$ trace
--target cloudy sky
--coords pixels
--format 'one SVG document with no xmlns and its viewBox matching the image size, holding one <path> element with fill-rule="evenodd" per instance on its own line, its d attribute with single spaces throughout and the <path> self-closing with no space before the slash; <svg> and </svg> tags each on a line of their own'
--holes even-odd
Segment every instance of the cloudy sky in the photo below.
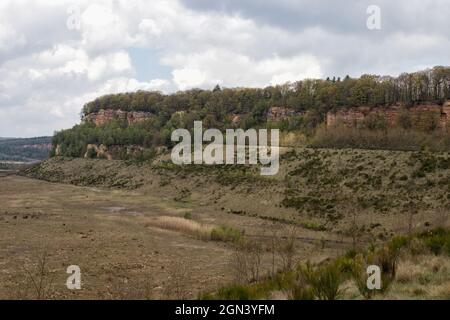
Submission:
<svg viewBox="0 0 450 320">
<path fill-rule="evenodd" d="M 56 130 L 70 127 L 79 121 L 82 105 L 100 95 L 141 89 L 171 92 L 196 87 L 211 89 L 218 83 L 225 87 L 248 86 L 263 86 L 308 78 L 351 75 L 356 76 L 367 73 L 396 75 L 404 71 L 414 71 L 437 65 L 449 65 L 450 39 L 450 5 L 448 0 L 340 0 L 228 0 L 107 0 L 103 1 L 19 0 L 0 0 L 0 136 L 26 137 L 52 134 Z M 374 27 L 377 15 L 367 8 L 372 5 L 380 7 L 381 29 L 368 29 L 367 22 Z"/>
</svg>

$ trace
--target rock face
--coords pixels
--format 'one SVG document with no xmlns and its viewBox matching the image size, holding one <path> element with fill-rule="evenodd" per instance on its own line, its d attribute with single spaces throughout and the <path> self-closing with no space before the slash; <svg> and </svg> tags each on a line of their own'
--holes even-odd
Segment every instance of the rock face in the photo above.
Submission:
<svg viewBox="0 0 450 320">
<path fill-rule="evenodd" d="M 301 113 L 296 112 L 294 109 L 281 107 L 270 107 L 267 113 L 267 121 L 272 122 L 277 122 L 289 119 L 289 118 L 297 115 L 301 115 Z"/>
<path fill-rule="evenodd" d="M 135 157 L 142 153 L 145 149 L 141 146 L 136 145 L 120 146 L 112 146 L 108 147 L 102 144 L 100 145 L 92 144 L 88 144 L 86 150 L 87 150 L 83 158 L 97 158 L 111 160 L 121 159 L 125 156 Z"/>
<path fill-rule="evenodd" d="M 233 125 L 237 125 L 241 122 L 243 115 L 241 114 L 234 114 L 234 113 L 230 115 L 229 118 L 231 121 Z"/>
<path fill-rule="evenodd" d="M 87 150 L 84 156 L 84 158 L 92 158 L 91 154 L 95 155 L 95 158 L 103 158 L 109 160 L 113 160 L 113 156 L 112 155 L 108 150 L 108 149 L 105 145 L 101 144 L 102 145 L 98 146 L 94 144 L 88 144 L 87 146 Z"/>
<path fill-rule="evenodd" d="M 409 121 L 413 127 L 421 128 L 425 128 L 430 126 L 434 126 L 438 129 L 444 130 L 450 130 L 450 101 L 448 101 L 442 105 L 434 104 L 423 104 L 408 108 L 401 105 L 395 105 L 387 107 L 377 107 L 373 108 L 365 107 L 358 107 L 342 109 L 335 112 L 327 112 L 326 121 L 327 126 L 332 126 L 339 122 L 350 127 L 358 127 L 370 116 L 379 116 L 383 117 L 388 127 L 393 127 L 397 125 L 402 121 Z"/>
<path fill-rule="evenodd" d="M 91 113 L 85 116 L 82 121 L 89 123 L 93 123 L 98 126 L 103 125 L 114 120 L 122 120 L 127 121 L 128 125 L 133 124 L 149 119 L 154 115 L 152 113 L 146 112 L 132 111 L 128 112 L 120 110 L 105 109 L 101 109 L 98 113 Z"/>
</svg>

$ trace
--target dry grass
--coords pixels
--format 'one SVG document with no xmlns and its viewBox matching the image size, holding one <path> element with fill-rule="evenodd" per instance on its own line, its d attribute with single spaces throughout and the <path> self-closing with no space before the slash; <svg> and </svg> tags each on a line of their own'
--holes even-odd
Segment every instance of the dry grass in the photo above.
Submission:
<svg viewBox="0 0 450 320">
<path fill-rule="evenodd" d="M 161 216 L 150 222 L 150 225 L 156 227 L 163 229 L 175 231 L 180 232 L 191 235 L 199 239 L 207 240 L 211 238 L 211 233 L 214 227 L 210 225 L 203 224 L 196 221 L 183 218 L 179 217 L 167 216 Z"/>
<path fill-rule="evenodd" d="M 446 256 L 437 256 L 429 255 L 411 256 L 405 257 L 399 262 L 396 280 L 392 286 L 391 291 L 383 298 L 388 299 L 450 299 L 450 259 Z"/>
</svg>

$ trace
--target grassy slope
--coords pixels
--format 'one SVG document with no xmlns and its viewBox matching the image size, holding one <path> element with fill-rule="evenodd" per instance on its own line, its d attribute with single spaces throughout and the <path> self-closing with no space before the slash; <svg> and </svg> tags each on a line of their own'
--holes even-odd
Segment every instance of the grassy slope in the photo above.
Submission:
<svg viewBox="0 0 450 320">
<path fill-rule="evenodd" d="M 201 166 L 190 166 L 180 167 L 159 159 L 152 164 L 140 164 L 118 161 L 53 158 L 25 172 L 29 176 L 50 181 L 120 188 L 150 188 L 154 194 L 172 198 L 174 201 L 202 203 L 229 213 L 276 220 L 300 225 L 313 230 L 325 230 L 348 235 L 352 226 L 357 225 L 358 231 L 363 237 L 384 239 L 413 227 L 435 227 L 450 210 L 450 155 L 446 153 L 429 153 L 388 151 L 313 149 L 298 148 L 282 156 L 279 175 L 269 178 L 261 177 L 257 168 L 240 166 L 215 167 Z"/>
</svg>

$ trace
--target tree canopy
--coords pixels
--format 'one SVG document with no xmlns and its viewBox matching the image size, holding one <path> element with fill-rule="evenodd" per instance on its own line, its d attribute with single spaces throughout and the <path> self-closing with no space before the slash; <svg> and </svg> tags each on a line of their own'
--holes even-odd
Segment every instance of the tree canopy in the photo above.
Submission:
<svg viewBox="0 0 450 320">
<path fill-rule="evenodd" d="M 97 112 L 101 109 L 120 109 L 124 111 L 143 111 L 165 116 L 167 120 L 174 113 L 178 111 L 186 111 L 197 112 L 201 115 L 214 114 L 219 121 L 224 119 L 225 115 L 232 113 L 239 114 L 253 114 L 257 115 L 265 112 L 270 106 L 278 106 L 292 108 L 299 112 L 303 111 L 314 110 L 323 114 L 330 110 L 342 107 L 365 106 L 387 106 L 396 103 L 402 103 L 408 106 L 423 102 L 430 102 L 441 103 L 445 100 L 450 98 L 450 67 L 438 67 L 413 73 L 403 73 L 397 77 L 373 75 L 364 75 L 357 79 L 347 76 L 343 80 L 335 77 L 324 80 L 318 79 L 310 79 L 264 88 L 222 88 L 218 85 L 212 90 L 193 89 L 168 95 L 158 92 L 140 91 L 132 93 L 124 93 L 104 96 L 86 104 L 83 108 L 83 114 Z"/>
</svg>

